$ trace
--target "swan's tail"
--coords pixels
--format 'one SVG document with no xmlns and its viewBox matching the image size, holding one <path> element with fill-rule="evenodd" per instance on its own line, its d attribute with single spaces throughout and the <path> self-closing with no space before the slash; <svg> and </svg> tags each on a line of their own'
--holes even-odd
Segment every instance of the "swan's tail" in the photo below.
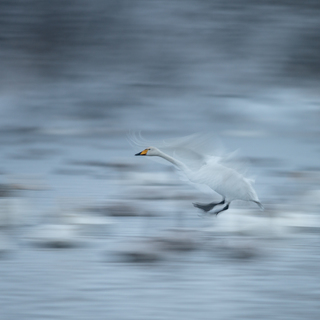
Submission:
<svg viewBox="0 0 320 320">
<path fill-rule="evenodd" d="M 259 206 L 261 211 L 264 211 L 264 206 L 258 201 L 252 201 L 255 203 Z"/>
</svg>

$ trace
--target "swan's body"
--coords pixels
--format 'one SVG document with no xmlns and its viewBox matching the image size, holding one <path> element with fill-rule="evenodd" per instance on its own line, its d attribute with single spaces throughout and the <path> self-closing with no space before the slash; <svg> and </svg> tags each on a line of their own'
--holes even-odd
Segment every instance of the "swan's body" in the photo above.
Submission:
<svg viewBox="0 0 320 320">
<path fill-rule="evenodd" d="M 222 158 L 218 157 L 207 157 L 200 154 L 183 146 L 181 150 L 191 153 L 193 157 L 197 155 L 198 166 L 195 168 L 191 168 L 183 162 L 169 155 L 154 147 L 150 147 L 136 154 L 136 156 L 158 156 L 170 162 L 180 169 L 191 182 L 199 184 L 206 185 L 223 197 L 222 201 L 218 203 L 200 204 L 194 202 L 194 206 L 199 208 L 206 212 L 210 211 L 212 209 L 217 205 L 223 205 L 222 209 L 215 212 L 217 214 L 222 211 L 227 210 L 231 201 L 236 200 L 251 201 L 263 208 L 254 189 L 251 184 L 251 181 L 235 170 L 225 165 Z"/>
<path fill-rule="evenodd" d="M 224 166 L 217 163 L 210 165 L 205 165 L 198 170 L 198 171 L 194 173 L 194 182 L 195 182 L 207 185 L 212 189 L 219 194 L 224 197 L 227 202 L 230 202 L 234 200 L 239 200 L 259 202 L 259 200 L 249 180 L 244 177 L 233 169 Z"/>
</svg>

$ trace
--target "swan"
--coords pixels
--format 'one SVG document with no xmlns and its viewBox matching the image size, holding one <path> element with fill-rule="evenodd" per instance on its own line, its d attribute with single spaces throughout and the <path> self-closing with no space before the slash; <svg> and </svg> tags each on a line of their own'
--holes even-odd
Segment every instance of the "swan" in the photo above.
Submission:
<svg viewBox="0 0 320 320">
<path fill-rule="evenodd" d="M 183 152 L 193 156 L 193 159 L 197 158 L 198 166 L 190 166 L 174 157 L 167 154 L 155 147 L 149 147 L 140 152 L 135 154 L 135 156 L 155 156 L 160 157 L 168 161 L 181 170 L 189 181 L 193 183 L 205 185 L 209 187 L 214 191 L 222 196 L 222 200 L 219 202 L 212 202 L 207 204 L 193 203 L 194 206 L 206 212 L 208 212 L 218 205 L 223 205 L 222 208 L 214 213 L 217 214 L 228 209 L 231 202 L 234 200 L 250 201 L 256 203 L 263 211 L 263 207 L 252 185 L 252 181 L 246 178 L 234 169 L 225 165 L 227 163 L 223 157 L 213 156 L 204 156 L 195 151 L 188 148 L 186 143 L 180 148 Z"/>
</svg>

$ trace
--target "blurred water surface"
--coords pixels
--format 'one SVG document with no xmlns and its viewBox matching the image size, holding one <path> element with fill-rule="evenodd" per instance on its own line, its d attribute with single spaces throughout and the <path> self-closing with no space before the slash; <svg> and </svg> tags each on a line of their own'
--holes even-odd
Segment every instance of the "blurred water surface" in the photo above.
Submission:
<svg viewBox="0 0 320 320">
<path fill-rule="evenodd" d="M 217 1 L 66 1 L 1 1 L 0 6 L 0 142 L 1 146 L 0 187 L 0 319 L 44 319 L 48 318 L 79 319 L 213 319 L 318 319 L 320 294 L 319 263 L 320 201 L 319 132 L 320 112 L 319 81 L 320 72 L 319 55 L 320 5 L 315 1 Z M 252 204 L 234 203 L 228 211 L 216 217 L 202 218 L 192 205 L 193 201 L 213 200 L 180 180 L 172 168 L 136 157 L 125 136 L 131 130 L 142 130 L 146 138 L 162 139 L 200 132 L 215 132 L 230 152 L 236 149 L 251 163 L 250 174 L 256 178 L 255 189 L 267 209 L 261 213 Z"/>
</svg>

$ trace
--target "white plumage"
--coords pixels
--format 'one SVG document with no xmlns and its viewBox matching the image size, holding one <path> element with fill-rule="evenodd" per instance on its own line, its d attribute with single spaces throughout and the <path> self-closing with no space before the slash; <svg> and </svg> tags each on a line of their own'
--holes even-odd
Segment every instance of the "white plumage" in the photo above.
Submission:
<svg viewBox="0 0 320 320">
<path fill-rule="evenodd" d="M 255 191 L 252 186 L 252 181 L 235 169 L 235 165 L 234 154 L 223 156 L 220 151 L 220 155 L 214 155 L 209 151 L 205 151 L 212 143 L 212 137 L 209 135 L 194 135 L 161 143 L 161 149 L 166 149 L 167 153 L 155 147 L 149 147 L 136 154 L 138 156 L 158 156 L 170 162 L 182 171 L 188 180 L 194 183 L 208 186 L 223 197 L 222 201 L 218 203 L 213 202 L 208 204 L 204 204 L 194 203 L 194 206 L 199 208 L 206 212 L 210 211 L 217 205 L 223 205 L 221 210 L 214 212 L 217 214 L 222 211 L 227 210 L 231 201 L 236 200 L 251 201 L 259 205 L 262 210 L 263 208 Z M 146 142 L 140 139 L 135 136 L 131 136 L 130 139 L 134 144 L 139 145 Z"/>
</svg>

